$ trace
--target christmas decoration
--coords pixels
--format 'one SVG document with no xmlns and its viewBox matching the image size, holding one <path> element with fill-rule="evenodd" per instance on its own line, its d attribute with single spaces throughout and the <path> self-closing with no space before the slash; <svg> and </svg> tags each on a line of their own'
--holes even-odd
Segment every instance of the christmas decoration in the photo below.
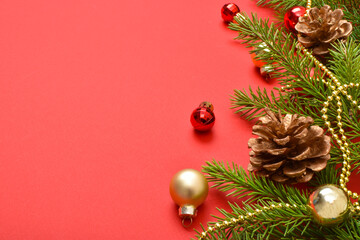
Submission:
<svg viewBox="0 0 360 240">
<path fill-rule="evenodd" d="M 255 66 L 259 68 L 260 69 L 260 73 L 266 80 L 270 80 L 272 77 L 272 73 L 274 72 L 274 68 L 272 64 L 268 64 L 264 61 L 258 58 L 265 55 L 263 54 L 268 54 L 271 52 L 266 43 L 262 42 L 253 47 L 252 49 L 251 58 Z"/>
<path fill-rule="evenodd" d="M 309 200 L 309 204 L 311 208 L 316 221 L 322 225 L 331 225 L 338 224 L 344 221 L 348 217 L 349 211 L 349 200 L 345 192 L 340 188 L 334 185 L 328 185 L 321 186 L 313 192 L 310 196 Z"/>
<path fill-rule="evenodd" d="M 170 194 L 174 202 L 179 206 L 179 215 L 182 219 L 182 223 L 184 227 L 188 227 L 192 224 L 192 220 L 197 214 L 197 207 L 201 205 L 205 200 L 207 196 L 208 192 L 208 183 L 205 177 L 200 172 L 193 169 L 184 169 L 175 174 L 170 183 Z M 190 220 L 190 224 L 186 225 L 185 222 L 186 220 Z"/>
<path fill-rule="evenodd" d="M 296 34 L 297 32 L 295 28 L 295 25 L 298 23 L 299 17 L 303 16 L 306 12 L 306 8 L 302 6 L 297 6 L 290 8 L 286 13 L 284 17 L 284 23 L 287 29 Z"/>
<path fill-rule="evenodd" d="M 298 41 L 303 44 L 307 48 L 312 48 L 313 54 L 318 55 L 325 55 L 329 53 L 329 49 L 332 43 L 333 43 L 337 40 L 343 41 L 349 36 L 352 31 L 352 24 L 347 21 L 342 19 L 344 15 L 342 9 L 337 9 L 332 11 L 330 6 L 326 5 L 319 9 L 316 7 L 310 9 L 307 15 L 299 18 L 299 22 L 296 24 L 295 28 L 300 34 Z"/>
<path fill-rule="evenodd" d="M 264 65 L 260 68 L 260 72 L 261 76 L 265 78 L 266 80 L 270 80 L 273 76 L 274 68 L 272 65 L 268 64 L 265 65 Z"/>
<path fill-rule="evenodd" d="M 191 115 L 190 119 L 191 123 L 196 130 L 201 131 L 205 131 L 210 130 L 213 126 L 215 122 L 215 116 L 213 111 L 214 109 L 213 105 L 209 102 L 202 102 L 199 106 L 199 107 L 194 110 Z"/>
<path fill-rule="evenodd" d="M 325 168 L 328 160 L 330 159 L 330 137 L 324 135 L 323 129 L 313 124 L 313 119 L 310 117 L 298 117 L 298 114 L 292 115 L 288 114 L 283 118 L 280 113 L 277 115 L 265 108 L 267 115 L 259 119 L 260 123 L 253 127 L 253 134 L 258 135 L 258 138 L 251 138 L 248 143 L 252 151 L 250 153 L 250 163 L 248 167 L 248 171 L 255 171 L 258 175 L 269 177 L 273 180 L 279 182 L 295 183 L 300 182 L 307 182 L 313 177 L 314 173 L 319 171 Z"/>
<path fill-rule="evenodd" d="M 227 3 L 222 7 L 221 12 L 222 17 L 225 22 L 229 22 L 233 21 L 234 16 L 236 16 L 236 14 L 240 12 L 240 10 L 238 6 L 236 4 L 232 3 Z"/>
<path fill-rule="evenodd" d="M 269 53 L 270 51 L 266 44 L 266 43 L 263 42 L 258 44 L 257 43 L 256 47 L 253 47 L 253 52 L 251 54 L 251 58 L 255 66 L 259 68 L 264 67 L 262 66 L 266 65 L 266 62 L 262 61 L 263 60 L 258 59 L 259 56 L 265 53 Z"/>
<path fill-rule="evenodd" d="M 267 107 L 273 112 L 281 111 L 285 117 L 275 115 L 278 121 L 282 120 L 285 126 L 279 125 L 279 129 L 272 128 L 260 121 L 256 142 L 261 138 L 262 143 L 269 143 L 269 147 L 260 146 L 256 150 L 280 154 L 267 162 L 263 161 L 254 162 L 263 170 L 270 171 L 264 168 L 278 157 L 294 157 L 289 154 L 310 151 L 309 159 L 291 160 L 297 167 L 301 162 L 316 158 L 311 155 L 319 150 L 323 150 L 317 142 L 305 144 L 309 134 L 314 134 L 324 139 L 323 132 L 314 133 L 312 125 L 305 124 L 297 130 L 306 136 L 300 140 L 304 148 L 298 152 L 288 149 L 288 153 L 284 153 L 281 144 L 293 138 L 285 136 L 281 138 L 277 133 L 285 129 L 286 116 L 307 116 L 314 120 L 314 125 L 320 125 L 331 138 L 331 158 L 324 169 L 318 172 L 314 171 L 308 186 L 318 186 L 312 195 L 307 187 L 300 190 L 294 186 L 273 181 L 270 177 L 262 177 L 254 172 L 248 172 L 235 162 L 230 163 L 218 161 L 207 162 L 202 171 L 207 174 L 208 181 L 214 183 L 214 187 L 230 196 L 238 198 L 242 201 L 244 206 L 230 203 L 231 211 L 220 209 L 221 216 L 217 216 L 215 222 L 210 222 L 198 232 L 197 238 L 202 240 L 231 239 L 360 239 L 360 195 L 349 188 L 352 172 L 359 172 L 360 142 L 352 140 L 360 138 L 360 125 L 358 113 L 360 106 L 359 102 L 360 94 L 360 23 L 359 4 L 355 1 L 343 1 L 329 0 L 325 2 L 333 8 L 343 9 L 346 20 L 352 23 L 353 32 L 347 35 L 346 41 L 341 37 L 333 42 L 324 62 L 324 58 L 316 58 L 314 49 L 335 36 L 344 34 L 348 28 L 340 18 L 332 16 L 336 10 L 321 16 L 320 12 L 316 19 L 310 13 L 313 3 L 309 0 L 305 8 L 313 20 L 307 22 L 309 29 L 315 28 L 313 32 L 308 32 L 309 39 L 318 35 L 317 27 L 322 28 L 327 25 L 328 32 L 320 42 L 309 47 L 300 40 L 305 35 L 299 31 L 299 40 L 278 27 L 282 22 L 269 24 L 268 20 L 259 19 L 256 15 L 249 16 L 245 13 L 235 16 L 234 22 L 229 24 L 229 28 L 239 33 L 236 38 L 251 47 L 257 47 L 260 41 L 271 47 L 271 54 L 261 56 L 268 64 L 272 64 L 280 87 L 274 89 L 270 92 L 265 89 L 236 90 L 231 98 L 234 110 L 244 118 L 251 121 L 268 118 L 268 122 L 272 121 L 269 117 Z M 258 0 L 259 6 L 272 6 L 278 16 L 283 16 L 289 6 L 295 3 L 291 0 Z M 315 1 L 316 7 L 321 8 L 323 2 Z M 263 132 L 259 132 L 263 126 L 267 127 Z M 284 173 L 284 165 L 281 165 L 282 173 L 287 177 Z M 290 182 L 295 179 L 290 178 L 284 182 Z M 268 155 L 259 160 L 269 159 Z M 275 143 L 280 148 L 272 148 Z M 291 125 L 292 121 L 288 121 L 287 126 Z"/>
</svg>

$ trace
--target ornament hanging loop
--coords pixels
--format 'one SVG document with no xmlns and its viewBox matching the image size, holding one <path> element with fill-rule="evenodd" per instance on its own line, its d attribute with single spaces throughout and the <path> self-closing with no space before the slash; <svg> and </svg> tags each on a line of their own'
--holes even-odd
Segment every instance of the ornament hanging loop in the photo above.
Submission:
<svg viewBox="0 0 360 240">
<path fill-rule="evenodd" d="M 182 223 L 183 227 L 187 228 L 191 226 L 193 222 L 193 218 L 190 216 L 186 216 L 182 218 Z M 187 222 L 189 223 L 186 223 Z"/>
</svg>

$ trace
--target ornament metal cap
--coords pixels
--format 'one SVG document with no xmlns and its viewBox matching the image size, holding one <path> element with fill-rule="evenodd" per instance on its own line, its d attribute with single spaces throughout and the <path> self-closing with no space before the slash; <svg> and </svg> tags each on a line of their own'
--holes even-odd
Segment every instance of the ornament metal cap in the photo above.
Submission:
<svg viewBox="0 0 360 240">
<path fill-rule="evenodd" d="M 193 218 L 197 216 L 197 210 L 195 206 L 193 205 L 184 205 L 180 207 L 179 208 L 179 215 L 182 219 L 182 224 L 184 227 L 188 227 L 192 224 Z M 190 222 L 189 224 L 185 224 L 186 220 L 189 220 Z"/>
<path fill-rule="evenodd" d="M 179 216 L 183 218 L 186 217 L 196 217 L 197 213 L 197 211 L 195 207 L 196 206 L 190 205 L 184 205 L 179 208 Z"/>
<path fill-rule="evenodd" d="M 266 64 L 268 65 L 263 65 L 260 69 L 260 73 L 266 80 L 270 80 L 272 77 L 272 75 L 274 71 L 274 67 L 272 65 Z"/>
<path fill-rule="evenodd" d="M 214 107 L 212 103 L 207 101 L 203 101 L 205 102 L 201 102 L 199 106 L 200 107 L 204 107 L 208 108 L 212 111 L 214 111 Z"/>
</svg>

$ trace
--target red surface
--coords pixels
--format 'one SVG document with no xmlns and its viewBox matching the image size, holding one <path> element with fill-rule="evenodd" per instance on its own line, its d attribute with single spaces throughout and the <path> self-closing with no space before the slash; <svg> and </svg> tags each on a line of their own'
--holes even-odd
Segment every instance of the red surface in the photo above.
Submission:
<svg viewBox="0 0 360 240">
<path fill-rule="evenodd" d="M 118 239 L 188 239 L 194 235 L 194 231 L 182 227 L 168 189 L 170 178 L 178 171 L 184 168 L 200 169 L 204 162 L 213 159 L 234 161 L 246 167 L 248 161 L 247 141 L 251 135 L 251 125 L 234 114 L 230 107 L 229 95 L 233 90 L 250 86 L 273 87 L 262 79 L 251 61 L 248 50 L 232 39 L 236 34 L 226 28 L 221 19 L 220 9 L 227 2 L 211 1 L 153 1 L 47 0 L 19 1 L 7 0 L 0 3 L 0 133 L 0 240 L 7 240 Z M 196 134 L 189 121 L 190 112 L 203 100 L 210 100 L 215 105 L 216 124 L 209 134 Z M 200 209 L 194 227 L 199 228 L 199 223 L 211 220 L 210 214 L 217 214 L 215 207 L 226 207 L 228 198 L 212 188 L 206 202 Z M 257 8 L 253 1 L 237 1 L 238 6 L 245 12 L 255 11 L 261 16 L 271 16 L 271 10 Z"/>
</svg>

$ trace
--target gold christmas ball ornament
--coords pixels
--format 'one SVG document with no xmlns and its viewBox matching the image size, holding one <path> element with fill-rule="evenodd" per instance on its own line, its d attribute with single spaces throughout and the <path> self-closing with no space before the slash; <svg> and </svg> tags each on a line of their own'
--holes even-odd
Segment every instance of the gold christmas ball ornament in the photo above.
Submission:
<svg viewBox="0 0 360 240">
<path fill-rule="evenodd" d="M 327 226 L 332 225 L 338 224 L 344 221 L 348 217 L 350 208 L 350 204 L 349 199 L 346 194 L 342 189 L 335 185 L 327 184 L 329 185 L 324 185 L 315 190 L 310 196 L 309 200 L 309 204 L 312 210 L 315 219 L 319 224 Z"/>
<path fill-rule="evenodd" d="M 192 169 L 184 169 L 175 174 L 170 183 L 170 194 L 173 200 L 179 207 L 179 215 L 182 219 L 182 223 L 184 227 L 188 227 L 192 224 L 192 220 L 197 214 L 197 207 L 201 205 L 205 200 L 208 194 L 209 187 L 206 179 L 202 173 L 196 170 Z M 186 225 L 185 222 L 189 219 L 190 223 Z"/>
</svg>

